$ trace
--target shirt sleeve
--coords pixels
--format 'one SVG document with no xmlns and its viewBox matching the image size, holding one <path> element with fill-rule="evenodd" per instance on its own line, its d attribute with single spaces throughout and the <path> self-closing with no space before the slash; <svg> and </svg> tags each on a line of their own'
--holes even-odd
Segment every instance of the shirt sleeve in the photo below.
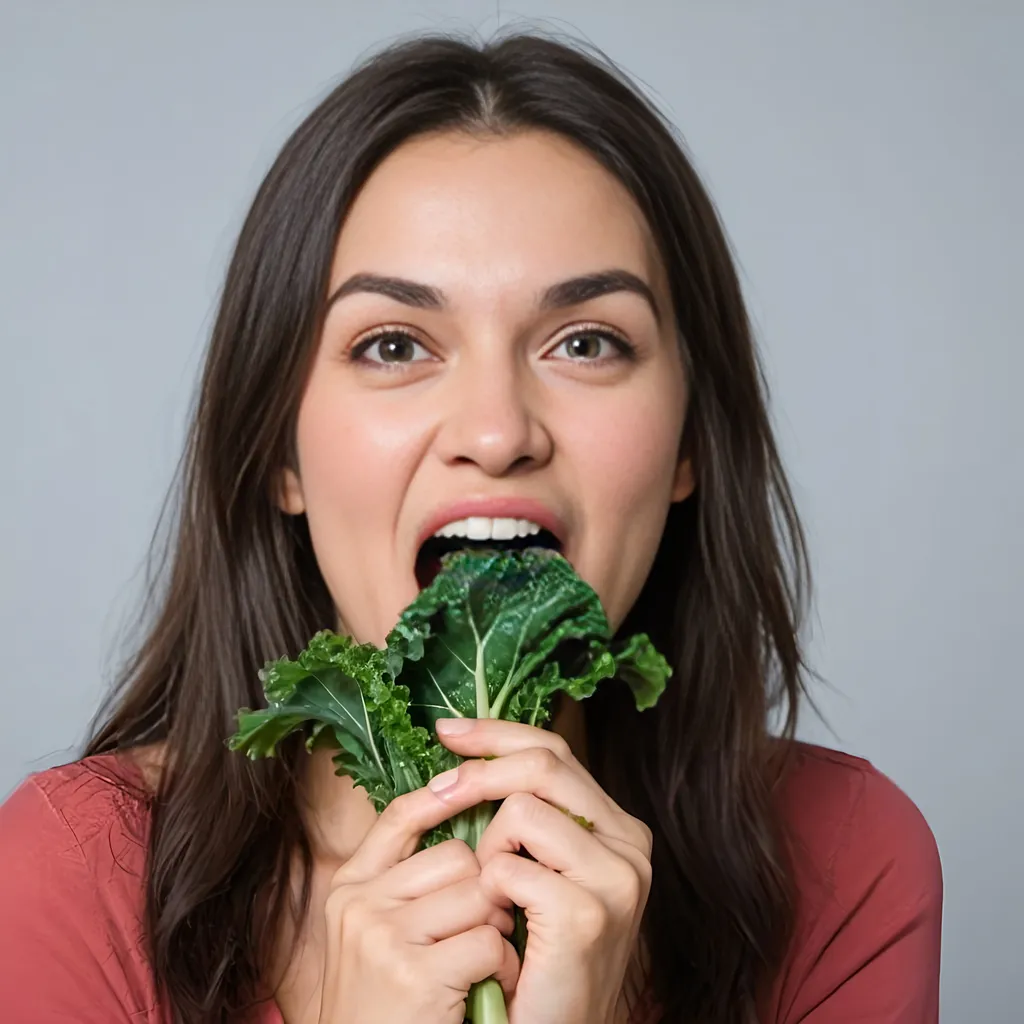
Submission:
<svg viewBox="0 0 1024 1024">
<path fill-rule="evenodd" d="M 820 909 L 801 958 L 802 974 L 793 1001 L 782 1019 L 791 1024 L 938 1024 L 940 943 L 943 882 L 937 847 L 931 831 L 915 805 L 886 776 L 874 772 L 862 774 L 862 785 L 844 835 L 830 867 L 832 896 Z"/>
<path fill-rule="evenodd" d="M 99 898 L 95 879 L 76 835 L 39 786 L 30 777 L 0 807 L 0 1001 L 4 1020 L 51 1024 L 139 1024 L 147 1015 L 132 1004 L 130 987 L 109 915 Z"/>
</svg>

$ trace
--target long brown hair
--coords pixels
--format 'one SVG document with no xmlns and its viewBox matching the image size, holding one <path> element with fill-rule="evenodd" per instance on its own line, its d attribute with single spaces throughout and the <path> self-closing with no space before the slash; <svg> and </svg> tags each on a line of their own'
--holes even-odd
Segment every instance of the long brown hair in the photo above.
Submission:
<svg viewBox="0 0 1024 1024">
<path fill-rule="evenodd" d="M 333 604 L 313 555 L 305 519 L 281 513 L 270 496 L 282 467 L 292 464 L 296 414 L 321 324 L 336 236 L 357 190 L 384 157 L 415 134 L 452 129 L 491 137 L 534 128 L 556 132 L 582 146 L 629 190 L 647 219 L 668 273 L 691 396 L 683 440 L 695 463 L 697 484 L 693 497 L 672 509 L 652 572 L 623 629 L 648 631 L 675 668 L 670 690 L 654 712 L 639 715 L 613 686 L 585 704 L 593 772 L 615 800 L 650 825 L 655 834 L 653 887 L 644 923 L 652 988 L 669 1022 L 753 1021 L 757 994 L 784 957 L 794 911 L 784 841 L 770 791 L 780 769 L 772 753 L 792 737 L 804 671 L 798 632 L 809 583 L 803 536 L 772 435 L 763 380 L 729 247 L 716 213 L 672 127 L 605 55 L 585 44 L 519 31 L 484 44 L 450 34 L 407 37 L 366 59 L 312 111 L 289 139 L 258 190 L 232 256 L 211 340 L 164 546 L 155 545 L 146 634 L 93 727 L 87 755 L 164 742 L 167 761 L 154 800 L 149 846 L 145 921 L 154 976 L 173 1020 L 187 1024 L 227 1020 L 268 992 L 268 963 L 281 915 L 307 909 L 310 849 L 297 812 L 296 781 L 301 748 L 292 744 L 280 759 L 252 762 L 225 749 L 237 707 L 261 701 L 257 672 L 267 659 L 298 653 L 315 631 L 334 622 Z M 306 866 L 306 884 L 296 907 L 287 880 L 294 855 Z M 773 742 L 768 722 L 778 713 L 784 743 Z"/>
</svg>

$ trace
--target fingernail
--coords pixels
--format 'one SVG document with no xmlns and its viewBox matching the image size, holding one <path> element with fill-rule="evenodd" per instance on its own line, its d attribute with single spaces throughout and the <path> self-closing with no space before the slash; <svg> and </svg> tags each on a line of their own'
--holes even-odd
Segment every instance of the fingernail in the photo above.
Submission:
<svg viewBox="0 0 1024 1024">
<path fill-rule="evenodd" d="M 470 731 L 474 726 L 474 719 L 457 717 L 455 718 L 440 718 L 436 720 L 435 726 L 438 733 L 449 736 L 461 735 Z"/>
<path fill-rule="evenodd" d="M 458 780 L 459 769 L 457 767 L 446 771 L 430 779 L 427 786 L 434 792 L 439 793 L 448 790 L 454 787 Z"/>
</svg>

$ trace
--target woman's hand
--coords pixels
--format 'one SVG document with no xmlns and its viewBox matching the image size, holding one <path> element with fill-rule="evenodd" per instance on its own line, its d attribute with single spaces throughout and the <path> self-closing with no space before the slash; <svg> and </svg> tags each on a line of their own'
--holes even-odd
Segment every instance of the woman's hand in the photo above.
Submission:
<svg viewBox="0 0 1024 1024">
<path fill-rule="evenodd" d="M 454 784 L 437 795 L 460 808 L 486 800 L 505 800 L 480 840 L 476 853 L 482 870 L 480 882 L 495 898 L 525 909 L 529 937 L 519 979 L 509 1005 L 510 1024 L 606 1024 L 612 1020 L 632 955 L 651 882 L 651 832 L 645 824 L 622 811 L 602 790 L 557 734 L 532 726 L 496 720 L 455 719 L 438 721 L 438 734 L 445 746 L 464 757 L 477 758 L 495 755 L 493 760 L 470 760 L 460 765 Z M 582 826 L 564 811 L 589 820 L 594 830 Z M 516 855 L 525 848 L 536 861 Z"/>
<path fill-rule="evenodd" d="M 466 994 L 473 983 L 495 975 L 509 998 L 514 989 L 519 963 L 515 950 L 503 936 L 512 932 L 513 920 L 502 898 L 493 899 L 482 886 L 479 860 L 466 844 L 455 839 L 413 854 L 421 835 L 477 800 L 441 800 L 426 787 L 396 799 L 380 815 L 353 856 L 335 873 L 326 903 L 327 939 L 319 1024 L 462 1024 Z"/>
</svg>

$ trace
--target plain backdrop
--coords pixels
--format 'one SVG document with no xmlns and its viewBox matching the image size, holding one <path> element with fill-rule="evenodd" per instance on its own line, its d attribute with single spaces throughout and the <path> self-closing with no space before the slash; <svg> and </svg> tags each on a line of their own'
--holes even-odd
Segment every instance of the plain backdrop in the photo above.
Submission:
<svg viewBox="0 0 1024 1024">
<path fill-rule="evenodd" d="M 540 24 L 588 38 L 624 67 L 679 126 L 715 199 L 737 252 L 769 372 L 780 439 L 810 536 L 818 590 L 809 653 L 829 685 L 815 691 L 833 731 L 807 716 L 802 735 L 868 757 L 912 795 L 934 828 L 946 874 L 942 1019 L 975 1024 L 1020 1020 L 1018 931 L 1022 917 L 1022 623 L 1024 599 L 1021 277 L 1024 270 L 1024 11 L 1021 4 L 701 2 L 561 0 L 498 6 L 493 0 L 172 3 L 5 0 L 0 4 L 0 319 L 3 461 L 0 512 L 0 797 L 28 773 L 72 757 L 122 651 L 123 628 L 139 597 L 139 569 L 180 449 L 188 407 L 225 262 L 253 191 L 287 133 L 359 56 L 407 32 Z"/>
</svg>

